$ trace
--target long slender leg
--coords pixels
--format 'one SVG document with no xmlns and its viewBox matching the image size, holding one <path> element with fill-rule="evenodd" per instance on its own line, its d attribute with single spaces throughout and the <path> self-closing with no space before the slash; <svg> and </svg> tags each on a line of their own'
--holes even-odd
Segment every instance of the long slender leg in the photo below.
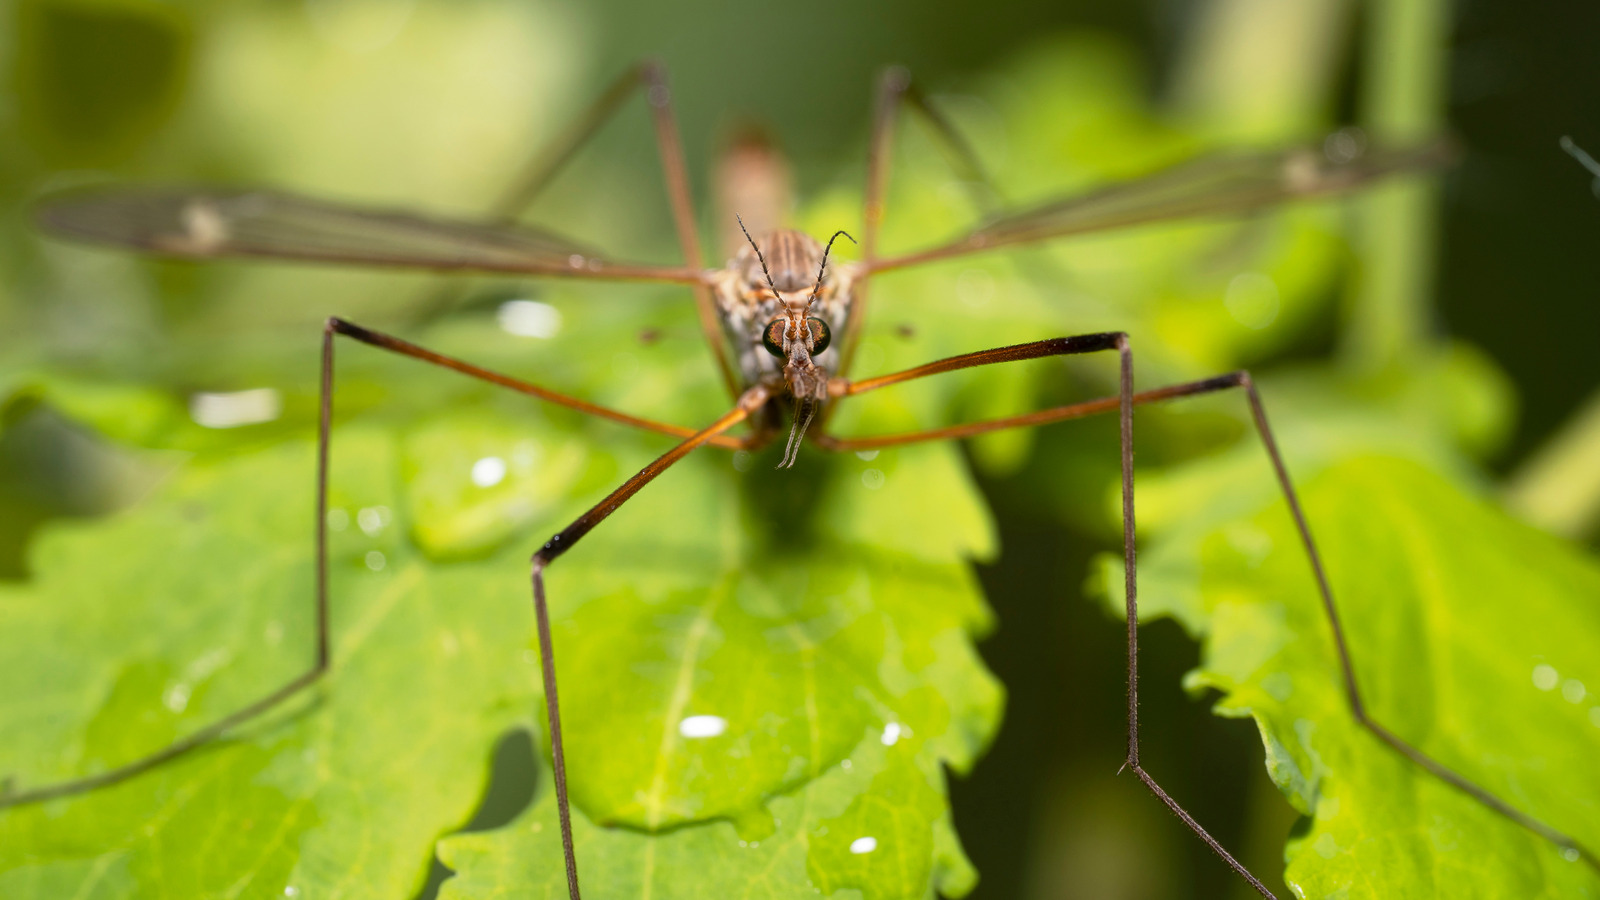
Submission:
<svg viewBox="0 0 1600 900">
<path fill-rule="evenodd" d="M 645 64 L 641 63 L 631 67 L 608 86 L 605 92 L 547 148 L 531 159 L 489 208 L 488 215 L 494 221 L 511 221 L 521 215 L 555 178 L 577 153 L 644 83 L 642 74 Z M 427 323 L 453 306 L 465 290 L 461 279 L 447 279 L 424 291 L 409 315 L 409 320 L 415 324 Z"/>
<path fill-rule="evenodd" d="M 864 271 L 870 271 L 877 254 L 877 245 L 883 214 L 893 142 L 895 115 L 901 97 L 910 85 L 910 74 L 903 68 L 896 66 L 886 70 L 880 79 L 875 100 L 869 143 L 861 247 Z M 857 282 L 843 333 L 839 371 L 848 373 L 859 339 L 859 333 L 868 301 L 868 277 Z"/>
<path fill-rule="evenodd" d="M 1568 835 L 1523 812 L 1434 759 L 1369 716 L 1360 693 L 1347 640 L 1319 552 L 1266 415 L 1264 404 L 1249 373 L 1242 371 L 1131 394 L 1130 357 L 1125 353 L 1119 395 L 1066 405 L 1022 415 L 917 432 L 861 438 L 839 438 L 819 434 L 814 441 L 827 449 L 842 451 L 866 450 L 948 438 L 962 438 L 1014 427 L 1030 427 L 1118 410 L 1122 413 L 1122 433 L 1126 592 L 1129 615 L 1129 764 L 1146 784 L 1215 850 L 1265 895 L 1266 890 L 1229 856 L 1138 765 L 1136 690 L 1136 622 L 1131 460 L 1131 406 L 1242 387 L 1246 394 L 1255 428 L 1269 458 L 1306 553 L 1337 652 L 1345 694 L 1355 720 L 1377 738 L 1424 769 L 1498 813 L 1559 846 L 1575 852 L 1590 866 L 1600 871 L 1600 857 Z M 1064 338 L 958 356 L 900 372 L 855 382 L 838 379 L 830 387 L 830 394 L 837 397 L 854 395 L 927 376 L 997 362 L 1028 359 L 1068 352 L 1065 343 L 1107 337 L 1095 334 L 1084 338 Z"/>
<path fill-rule="evenodd" d="M 671 97 L 665 66 L 656 60 L 641 62 L 613 84 L 589 112 L 551 152 L 531 167 L 520 184 L 496 209 L 501 215 L 513 215 L 526 206 L 636 88 L 643 87 L 651 110 L 656 140 L 674 223 L 686 265 L 697 270 L 704 268 L 704 258 L 697 228 L 690 183 Z M 738 379 L 724 351 L 719 318 L 709 286 L 698 282 L 693 288 L 699 322 L 729 395 L 739 397 Z"/>
<path fill-rule="evenodd" d="M 699 433 L 693 429 L 637 417 L 560 393 L 438 353 L 384 333 L 362 327 L 338 318 L 329 319 L 329 328 L 337 333 L 373 346 L 427 362 L 549 402 L 622 424 L 679 438 L 689 438 Z M 742 439 L 719 434 L 710 439 L 710 444 L 726 449 L 745 449 L 751 442 Z"/>
<path fill-rule="evenodd" d="M 307 670 L 258 700 L 158 750 L 131 762 L 94 775 L 12 793 L 0 795 L 0 808 L 35 803 L 59 797 L 85 792 L 117 783 L 149 770 L 215 739 L 283 702 L 317 681 L 328 669 L 330 654 L 328 620 L 326 530 L 329 446 L 332 412 L 332 392 L 335 330 L 331 319 L 324 330 L 321 357 L 319 415 L 318 422 L 315 577 L 314 601 L 316 624 L 315 658 Z"/>
<path fill-rule="evenodd" d="M 610 120 L 633 94 L 648 83 L 644 73 L 651 63 L 642 62 L 632 66 L 612 82 L 597 100 L 553 142 L 529 162 L 490 209 L 490 215 L 497 219 L 509 220 L 522 214 L 587 142 Z"/>
<path fill-rule="evenodd" d="M 884 215 L 897 113 L 902 104 L 921 116 L 944 151 L 952 167 L 971 192 L 976 206 L 984 213 L 994 212 L 1003 201 L 1001 193 L 961 131 L 938 108 L 913 80 L 906 68 L 894 66 L 885 70 L 880 78 L 875 99 L 868 153 L 862 248 L 864 267 L 869 273 L 877 256 L 878 238 Z M 846 340 L 842 350 L 840 373 L 848 372 L 866 307 L 867 277 L 858 282 L 845 329 Z"/>
<path fill-rule="evenodd" d="M 858 437 L 841 437 L 825 434 L 814 435 L 813 442 L 824 449 L 839 452 L 866 450 L 946 439 L 960 439 L 1017 427 L 1034 427 L 1117 410 L 1120 401 L 1118 397 L 1104 397 L 1092 400 L 1049 408 L 1024 414 L 907 433 Z M 1133 403 L 1137 405 L 1201 393 L 1215 389 L 1207 386 L 1236 377 L 1231 374 L 1209 379 L 1138 392 L 1133 395 Z M 880 378 L 851 383 L 852 388 L 841 391 L 833 396 L 853 396 L 884 384 L 872 384 Z"/>
<path fill-rule="evenodd" d="M 544 400 L 617 422 L 650 431 L 732 449 L 744 447 L 748 442 L 722 434 L 734 423 L 710 433 L 642 419 L 602 407 L 448 357 L 388 335 L 332 317 L 325 324 L 321 358 L 317 462 L 315 588 L 316 644 L 314 661 L 307 670 L 256 701 L 144 757 L 95 775 L 19 791 L 0 792 L 0 808 L 29 804 L 97 789 L 131 778 L 213 740 L 277 706 L 315 682 L 327 671 L 330 658 L 328 614 L 326 522 L 334 363 L 334 337 L 341 335 L 381 349 L 431 363 Z"/>
<path fill-rule="evenodd" d="M 652 110 L 657 142 L 675 225 L 686 265 L 697 270 L 705 267 L 693 206 L 689 179 L 664 66 L 659 63 L 647 63 L 642 69 L 642 77 L 648 86 L 647 97 Z M 730 396 L 736 398 L 740 396 L 739 381 L 724 349 L 720 322 L 709 285 L 702 282 L 694 286 L 696 306 L 702 330 Z"/>
<path fill-rule="evenodd" d="M 594 135 L 612 118 L 636 90 L 644 89 L 652 114 L 654 129 L 673 218 L 686 266 L 698 270 L 705 266 L 696 224 L 690 185 L 664 65 L 656 61 L 644 61 L 627 70 L 546 150 L 532 160 L 491 208 L 490 215 L 497 220 L 511 220 L 523 212 Z M 720 325 L 709 286 L 698 282 L 693 288 L 699 321 L 729 395 L 737 398 L 739 390 L 734 371 L 722 348 Z M 427 319 L 449 306 L 457 290 L 447 285 L 430 294 L 421 307 L 420 318 Z"/>
<path fill-rule="evenodd" d="M 919 84 L 912 81 L 901 94 L 901 99 L 910 110 L 920 115 L 943 150 L 947 160 L 971 195 L 974 204 L 984 215 L 994 212 L 1006 203 L 1000 187 L 989 174 L 966 137 L 921 88 Z"/>
<path fill-rule="evenodd" d="M 882 73 L 876 93 L 869 142 L 861 248 L 864 270 L 870 272 L 876 259 L 879 234 L 884 215 L 894 137 L 896 116 L 902 103 L 921 114 L 946 152 L 953 166 L 966 184 L 970 185 L 979 208 L 987 212 L 995 208 L 1000 199 L 999 191 L 961 132 L 937 108 L 912 80 L 907 69 L 893 65 Z M 864 277 L 855 285 L 855 293 L 844 331 L 845 339 L 841 352 L 840 373 L 848 372 L 858 340 L 859 330 L 865 316 L 868 278 Z"/>
<path fill-rule="evenodd" d="M 757 386 L 742 394 L 735 408 L 702 431 L 694 434 L 651 463 L 548 541 L 531 557 L 531 579 L 541 657 L 541 670 L 547 706 L 553 773 L 570 899 L 580 900 L 575 853 L 572 836 L 564 751 L 552 643 L 543 578 L 543 570 L 647 484 L 694 449 L 713 440 L 760 409 L 769 396 L 768 389 Z"/>
<path fill-rule="evenodd" d="M 884 216 L 896 119 L 901 105 L 922 119 L 962 184 L 967 187 L 977 211 L 988 217 L 1002 210 L 1007 200 L 960 129 L 928 96 L 902 66 L 888 68 L 881 77 L 876 98 L 869 148 L 862 248 L 864 274 L 857 283 L 844 333 L 839 374 L 848 374 L 865 317 L 868 289 L 877 253 L 879 232 Z M 1063 273 L 1045 257 L 1023 255 L 1023 274 L 1042 283 L 1063 278 Z M 822 411 L 826 421 L 829 410 Z"/>
<path fill-rule="evenodd" d="M 1047 357 L 1115 350 L 1120 357 L 1118 397 L 1097 402 L 1095 412 L 1117 409 L 1120 417 L 1121 476 L 1127 630 L 1127 665 L 1128 735 L 1126 765 L 1173 812 L 1226 863 L 1264 897 L 1275 898 L 1265 885 L 1215 839 L 1142 767 L 1139 754 L 1137 687 L 1137 648 L 1136 553 L 1133 490 L 1132 412 L 1134 404 L 1131 349 L 1125 333 L 1102 333 L 1059 338 L 999 348 L 948 358 L 896 373 L 855 382 L 836 378 L 829 386 L 830 397 L 851 396 L 924 377 L 979 366 Z M 948 436 L 949 428 L 907 436 L 899 444 Z M 872 440 L 852 443 L 833 438 L 819 438 L 818 442 L 833 449 L 864 446 Z"/>
</svg>

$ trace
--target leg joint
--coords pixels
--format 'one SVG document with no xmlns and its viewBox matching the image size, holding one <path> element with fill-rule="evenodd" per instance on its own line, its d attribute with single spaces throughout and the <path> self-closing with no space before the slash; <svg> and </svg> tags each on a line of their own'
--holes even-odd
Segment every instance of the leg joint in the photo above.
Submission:
<svg viewBox="0 0 1600 900">
<path fill-rule="evenodd" d="M 665 85 L 667 80 L 667 71 L 664 62 L 658 58 L 651 57 L 641 60 L 637 65 L 636 70 L 638 79 L 649 88 L 659 85 Z"/>
<path fill-rule="evenodd" d="M 1115 349 L 1121 351 L 1126 349 L 1127 335 L 1122 332 L 1106 332 L 1057 338 L 1047 343 L 1057 354 L 1071 354 L 1088 353 Z"/>
<path fill-rule="evenodd" d="M 541 572 L 559 556 L 566 552 L 587 529 L 578 530 L 571 527 L 554 535 L 538 550 L 532 556 L 530 562 L 535 575 Z M 581 524 L 584 520 L 580 519 L 575 525 Z"/>
<path fill-rule="evenodd" d="M 880 89 L 886 94 L 899 94 L 905 92 L 911 85 L 911 74 L 906 67 L 898 65 L 892 65 L 883 70 L 880 79 Z"/>
<path fill-rule="evenodd" d="M 368 329 L 337 316 L 329 316 L 325 322 L 325 333 L 334 334 L 341 334 L 366 343 L 375 343 L 375 333 Z"/>
</svg>

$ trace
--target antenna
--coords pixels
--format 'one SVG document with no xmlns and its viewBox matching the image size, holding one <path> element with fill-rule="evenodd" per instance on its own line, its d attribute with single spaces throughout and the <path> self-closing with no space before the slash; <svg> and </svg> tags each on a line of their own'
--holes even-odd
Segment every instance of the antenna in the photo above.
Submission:
<svg viewBox="0 0 1600 900">
<path fill-rule="evenodd" d="M 763 255 L 742 221 L 741 217 L 736 214 L 736 220 L 750 245 L 755 252 L 769 286 L 781 306 L 783 299 L 777 290 L 769 272 Z M 826 260 L 826 256 L 824 256 L 824 266 Z"/>
<path fill-rule="evenodd" d="M 841 235 L 847 238 L 853 244 L 857 243 L 853 237 L 843 230 L 839 230 L 834 233 L 826 245 L 815 286 L 807 302 L 807 312 L 817 298 L 825 274 L 828 258 L 834 241 Z"/>
</svg>

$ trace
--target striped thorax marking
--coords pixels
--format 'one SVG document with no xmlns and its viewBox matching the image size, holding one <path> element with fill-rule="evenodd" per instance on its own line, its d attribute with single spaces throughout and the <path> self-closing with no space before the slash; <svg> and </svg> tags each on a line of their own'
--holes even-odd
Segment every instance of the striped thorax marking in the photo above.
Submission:
<svg viewBox="0 0 1600 900">
<path fill-rule="evenodd" d="M 784 362 L 767 350 L 764 337 L 771 323 L 780 318 L 797 327 L 792 318 L 819 317 L 831 331 L 831 342 L 825 351 L 810 356 L 815 366 L 829 373 L 836 371 L 840 344 L 860 266 L 830 259 L 815 300 L 806 307 L 822 267 L 824 244 L 802 231 L 783 229 L 754 237 L 773 279 L 770 287 L 754 248 L 746 244 L 726 267 L 711 275 L 717 307 L 744 386 L 766 383 L 785 388 L 779 393 L 792 393 L 783 379 Z"/>
</svg>

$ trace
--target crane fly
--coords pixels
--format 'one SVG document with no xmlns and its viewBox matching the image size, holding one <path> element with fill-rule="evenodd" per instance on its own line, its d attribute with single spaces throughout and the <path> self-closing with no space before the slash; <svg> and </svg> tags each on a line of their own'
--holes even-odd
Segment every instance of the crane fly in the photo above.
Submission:
<svg viewBox="0 0 1600 900">
<path fill-rule="evenodd" d="M 1127 769 L 1263 897 L 1272 893 L 1171 797 L 1141 765 L 1137 705 L 1137 607 L 1132 452 L 1133 410 L 1139 405 L 1236 389 L 1243 393 L 1315 579 L 1353 718 L 1393 750 L 1497 812 L 1596 865 L 1595 856 L 1572 839 L 1439 763 L 1367 715 L 1357 686 L 1345 635 L 1316 546 L 1251 375 L 1244 371 L 1134 392 L 1131 341 L 1121 332 L 1067 336 L 972 352 L 860 380 L 848 374 L 866 312 L 871 278 L 913 265 L 1090 232 L 1183 217 L 1240 213 L 1287 201 L 1353 190 L 1380 177 L 1437 166 L 1450 155 L 1445 142 L 1359 149 L 1347 133 L 1312 147 L 1216 154 L 1195 159 L 1142 179 L 1000 213 L 959 238 L 904 255 L 883 256 L 878 249 L 895 124 L 903 110 L 921 117 L 961 165 L 982 172 L 964 138 L 900 68 L 889 69 L 878 86 L 870 136 L 864 222 L 859 237 L 839 231 L 825 241 L 783 226 L 772 183 L 773 156 L 752 147 L 726 204 L 736 214 L 738 245 L 726 267 L 706 268 L 664 69 L 648 62 L 628 70 L 538 159 L 484 222 L 459 221 L 394 210 L 369 209 L 279 192 L 140 187 L 72 193 L 44 200 L 37 218 L 46 231 L 65 237 L 183 259 L 244 258 L 686 285 L 694 292 L 699 324 L 732 404 L 725 414 L 698 429 L 655 421 L 574 398 L 336 317 L 326 320 L 322 342 L 317 464 L 316 649 L 310 669 L 245 707 L 140 759 L 82 779 L 14 790 L 0 797 L 0 806 L 32 803 L 129 779 L 230 731 L 316 682 L 329 668 L 327 526 L 334 347 L 340 337 L 406 356 L 604 419 L 679 439 L 672 447 L 543 544 L 531 557 L 530 575 L 567 884 L 572 900 L 580 898 L 544 572 L 649 482 L 700 446 L 752 451 L 784 438 L 781 467 L 791 467 L 805 442 L 825 451 L 864 451 L 1114 413 L 1119 419 L 1121 503 L 1127 634 Z M 666 266 L 612 260 L 562 236 L 510 221 L 636 91 L 647 96 L 684 265 Z M 1118 355 L 1117 395 L 1007 417 L 893 435 L 853 437 L 829 433 L 827 412 L 850 397 L 958 370 L 1040 358 L 1097 353 Z M 839 239 L 860 242 L 858 261 L 832 260 L 831 251 Z"/>
</svg>

